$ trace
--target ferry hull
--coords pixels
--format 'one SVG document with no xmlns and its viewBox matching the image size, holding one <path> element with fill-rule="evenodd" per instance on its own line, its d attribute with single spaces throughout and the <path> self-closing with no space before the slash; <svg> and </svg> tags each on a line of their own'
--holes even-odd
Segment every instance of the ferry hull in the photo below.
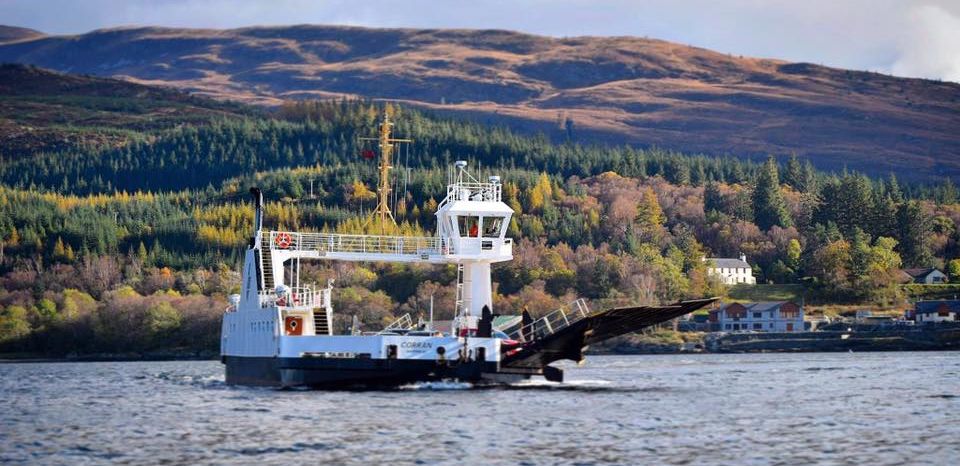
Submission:
<svg viewBox="0 0 960 466">
<path fill-rule="evenodd" d="M 284 388 L 291 387 L 306 387 L 322 389 L 377 388 L 390 388 L 420 382 L 451 380 L 476 383 L 499 383 L 519 381 L 542 373 L 535 370 L 501 372 L 497 362 L 453 362 L 443 363 L 427 360 L 308 358 L 250 357 L 224 356 L 222 360 L 226 367 L 226 383 L 234 385 L 265 386 Z"/>
</svg>

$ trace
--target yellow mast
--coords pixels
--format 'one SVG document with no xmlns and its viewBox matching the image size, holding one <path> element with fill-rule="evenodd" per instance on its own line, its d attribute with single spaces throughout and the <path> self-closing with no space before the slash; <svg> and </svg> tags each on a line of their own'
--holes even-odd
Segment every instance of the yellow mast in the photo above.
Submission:
<svg viewBox="0 0 960 466">
<path fill-rule="evenodd" d="M 389 171 L 392 167 L 391 158 L 396 143 L 409 143 L 414 141 L 410 139 L 391 138 L 393 124 L 390 120 L 386 107 L 384 108 L 383 119 L 379 125 L 379 135 L 375 138 L 359 138 L 368 141 L 377 141 L 380 149 L 378 196 L 378 204 L 371 217 L 366 220 L 365 228 L 373 218 L 380 218 L 381 234 L 385 234 L 387 220 L 396 225 L 389 203 L 391 190 L 389 179 Z"/>
</svg>

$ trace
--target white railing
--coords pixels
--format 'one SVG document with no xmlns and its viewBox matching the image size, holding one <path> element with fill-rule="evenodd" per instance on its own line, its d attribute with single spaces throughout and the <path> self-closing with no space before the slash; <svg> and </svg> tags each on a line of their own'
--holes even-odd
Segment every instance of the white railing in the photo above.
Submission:
<svg viewBox="0 0 960 466">
<path fill-rule="evenodd" d="M 560 308 L 547 314 L 531 323 L 520 327 L 507 335 L 512 339 L 519 341 L 530 341 L 542 338 L 552 334 L 590 315 L 590 311 L 585 300 L 581 298 L 568 305 Z"/>
<path fill-rule="evenodd" d="M 327 307 L 330 303 L 329 289 L 323 289 L 315 290 L 310 287 L 305 286 L 303 287 L 290 287 L 286 293 L 279 296 L 275 293 L 263 293 L 259 294 L 260 308 L 268 308 L 273 306 L 288 307 Z"/>
<path fill-rule="evenodd" d="M 394 321 L 383 329 L 380 334 L 393 332 L 399 330 L 409 330 L 414 327 L 412 319 L 408 313 L 402 316 Z"/>
<path fill-rule="evenodd" d="M 443 250 L 444 241 L 438 237 L 388 236 L 315 233 L 302 233 L 270 231 L 271 249 L 283 250 L 360 253 L 407 254 L 412 255 L 431 254 L 440 254 Z"/>
<path fill-rule="evenodd" d="M 478 201 L 497 202 L 501 201 L 501 192 L 502 186 L 498 183 L 470 182 L 460 182 L 447 185 L 447 196 L 444 202 L 457 201 Z"/>
<path fill-rule="evenodd" d="M 447 255 L 498 256 L 512 254 L 512 239 L 486 238 L 456 238 L 448 239 L 436 237 L 390 236 L 318 233 L 303 233 L 270 231 L 270 248 L 274 250 L 299 251 L 314 251 L 328 253 L 388 254 L 392 255 L 423 256 Z"/>
</svg>

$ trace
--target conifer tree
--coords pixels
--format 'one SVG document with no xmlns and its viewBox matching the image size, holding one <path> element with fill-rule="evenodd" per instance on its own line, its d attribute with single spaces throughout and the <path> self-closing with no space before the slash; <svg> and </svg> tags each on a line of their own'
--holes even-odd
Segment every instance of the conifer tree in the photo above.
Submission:
<svg viewBox="0 0 960 466">
<path fill-rule="evenodd" d="M 58 259 L 66 259 L 66 252 L 64 244 L 62 238 L 58 236 L 54 246 L 53 252 L 53 256 Z"/>
<path fill-rule="evenodd" d="M 777 165 L 775 159 L 771 156 L 759 173 L 753 195 L 753 201 L 755 212 L 755 222 L 761 229 L 765 231 L 776 225 L 786 228 L 792 225 L 791 219 L 787 210 L 786 204 L 780 189 Z"/>
<path fill-rule="evenodd" d="M 790 186 L 795 190 L 801 192 L 806 192 L 808 188 L 806 178 L 806 173 L 807 173 L 795 154 L 792 154 L 788 160 L 783 178 L 784 183 Z"/>
<path fill-rule="evenodd" d="M 900 255 L 904 264 L 913 267 L 928 267 L 932 261 L 929 249 L 928 237 L 930 228 L 928 218 L 919 202 L 913 201 L 901 203 L 897 212 L 897 222 L 899 229 L 899 237 Z"/>
</svg>

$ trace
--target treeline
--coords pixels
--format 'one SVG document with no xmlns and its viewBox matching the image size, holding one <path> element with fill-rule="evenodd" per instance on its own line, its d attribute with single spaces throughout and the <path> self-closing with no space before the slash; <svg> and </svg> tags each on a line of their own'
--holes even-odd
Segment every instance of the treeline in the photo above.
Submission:
<svg viewBox="0 0 960 466">
<path fill-rule="evenodd" d="M 119 148 L 88 146 L 41 154 L 0 164 L 0 179 L 5 185 L 75 194 L 106 193 L 117 191 L 175 191 L 219 186 L 226 179 L 260 171 L 311 165 L 329 167 L 356 164 L 363 150 L 372 147 L 358 138 L 374 135 L 381 110 L 376 104 L 353 101 L 318 101 L 287 104 L 273 116 L 231 116 L 202 125 L 185 125 L 172 130 L 158 130 Z M 490 127 L 458 120 L 437 118 L 412 109 L 387 106 L 396 122 L 396 134 L 415 139 L 415 144 L 402 146 L 396 162 L 412 168 L 445 170 L 455 159 L 465 159 L 498 171 L 514 169 L 542 171 L 563 178 L 571 176 L 587 177 L 610 171 L 631 177 L 661 176 L 673 184 L 701 186 L 709 182 L 734 183 L 754 183 L 762 163 L 739 158 L 691 156 L 665 150 L 552 143 L 545 137 L 528 137 L 501 127 Z M 945 203 L 956 201 L 956 187 L 938 184 L 929 186 L 912 185 L 906 188 L 906 197 L 932 199 Z M 798 182 L 815 183 L 828 175 L 817 172 L 809 162 L 797 162 L 790 172 Z"/>
<path fill-rule="evenodd" d="M 825 174 L 794 158 L 757 163 L 725 158 L 689 157 L 662 151 L 549 144 L 546 140 L 393 108 L 397 135 L 413 137 L 416 143 L 397 152 L 393 206 L 399 225 L 393 234 L 428 234 L 435 228 L 433 214 L 445 191 L 449 163 L 463 157 L 504 178 L 504 200 L 517 212 L 508 230 L 517 239 L 514 261 L 494 267 L 495 308 L 506 315 L 526 306 L 535 313 L 549 311 L 577 297 L 591 298 L 595 306 L 661 302 L 725 293 L 723 287 L 707 274 L 703 258 L 747 255 L 760 282 L 805 283 L 814 300 L 902 305 L 901 268 L 939 266 L 960 281 L 960 207 L 950 180 L 933 188 L 900 185 L 894 177 L 873 180 L 857 173 Z M 267 228 L 283 230 L 361 232 L 363 214 L 374 208 L 375 162 L 361 158 L 359 136 L 372 134 L 380 109 L 367 103 L 300 103 L 282 109 L 274 119 L 224 120 L 203 128 L 184 128 L 159 135 L 152 142 L 60 159 L 48 156 L 4 166 L 3 176 L 14 186 L 0 187 L 0 341 L 7 349 L 49 353 L 146 351 L 158 348 L 215 349 L 215 341 L 197 335 L 216 331 L 226 295 L 237 291 L 240 256 L 253 222 L 247 189 L 255 185 L 265 189 Z M 355 314 L 368 326 L 377 327 L 404 313 L 425 314 L 433 295 L 439 319 L 453 312 L 455 270 L 445 267 L 320 262 L 304 267 L 304 281 L 321 284 L 336 278 L 335 307 L 341 327 Z M 116 333 L 125 325 L 134 327 L 129 335 Z M 126 191 L 99 192 L 122 186 Z"/>
</svg>

